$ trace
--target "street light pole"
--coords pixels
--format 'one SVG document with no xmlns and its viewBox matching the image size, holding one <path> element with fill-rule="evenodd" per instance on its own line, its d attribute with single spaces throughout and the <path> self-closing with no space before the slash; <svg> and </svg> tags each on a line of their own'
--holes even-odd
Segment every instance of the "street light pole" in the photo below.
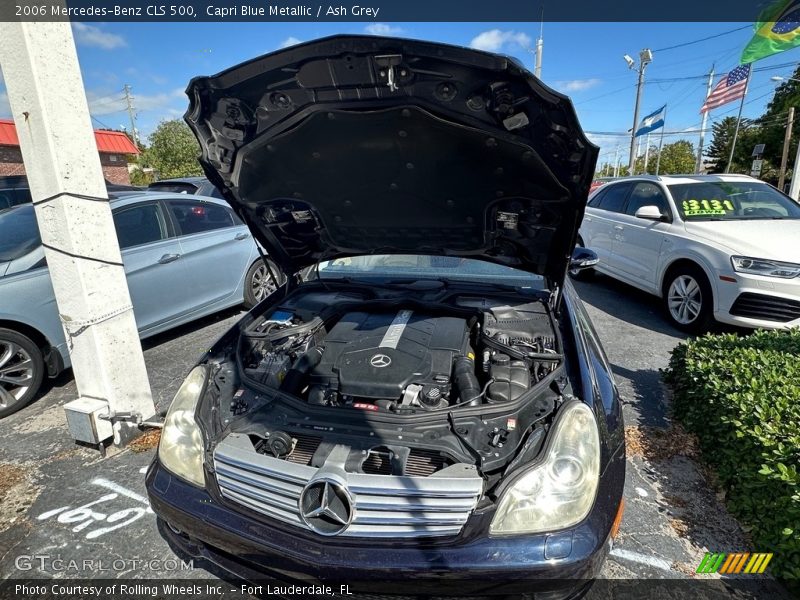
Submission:
<svg viewBox="0 0 800 600">
<path fill-rule="evenodd" d="M 637 69 L 638 75 L 637 90 L 634 111 L 633 124 L 631 132 L 631 136 L 629 162 L 629 174 L 634 175 L 636 155 L 636 130 L 638 125 L 642 88 L 646 66 L 652 61 L 652 51 L 649 49 L 643 49 L 640 53 L 640 61 Z M 628 62 L 629 68 L 633 69 L 635 66 L 633 59 L 626 55 L 624 59 Z"/>
</svg>

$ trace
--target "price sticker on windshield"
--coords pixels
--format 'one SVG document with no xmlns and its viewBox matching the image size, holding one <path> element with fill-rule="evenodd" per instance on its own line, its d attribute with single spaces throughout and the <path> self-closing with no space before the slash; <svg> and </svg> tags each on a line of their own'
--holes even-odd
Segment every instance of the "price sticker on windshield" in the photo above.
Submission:
<svg viewBox="0 0 800 600">
<path fill-rule="evenodd" d="M 682 208 L 685 216 L 722 216 L 735 210 L 734 206 L 730 200 L 707 199 L 702 200 L 692 199 L 682 201 Z"/>
</svg>

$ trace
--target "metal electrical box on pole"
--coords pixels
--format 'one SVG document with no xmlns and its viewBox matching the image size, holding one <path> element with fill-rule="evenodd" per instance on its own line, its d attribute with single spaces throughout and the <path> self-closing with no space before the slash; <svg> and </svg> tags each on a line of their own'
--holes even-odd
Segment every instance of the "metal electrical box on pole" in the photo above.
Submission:
<svg viewBox="0 0 800 600">
<path fill-rule="evenodd" d="M 71 29 L 69 22 L 1 22 L 0 27 L 0 60 L 25 166 L 60 317 L 63 325 L 80 399 L 107 402 L 109 414 L 133 414 L 148 419 L 155 411 L 94 135 Z M 113 421 L 113 440 L 120 445 L 135 436 L 139 430 L 129 422 Z"/>
</svg>

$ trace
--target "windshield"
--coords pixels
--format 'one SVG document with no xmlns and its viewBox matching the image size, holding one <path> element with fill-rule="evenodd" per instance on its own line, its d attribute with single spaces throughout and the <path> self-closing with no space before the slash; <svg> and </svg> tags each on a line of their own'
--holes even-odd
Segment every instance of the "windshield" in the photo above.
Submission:
<svg viewBox="0 0 800 600">
<path fill-rule="evenodd" d="M 395 254 L 397 255 L 375 255 L 340 258 L 319 263 L 320 278 L 377 279 L 388 281 L 399 280 L 440 279 L 504 284 L 520 287 L 533 287 L 540 289 L 544 287 L 542 277 L 528 272 L 480 260 L 455 257 L 440 256 Z"/>
<path fill-rule="evenodd" d="M 800 219 L 800 206 L 791 199 L 765 183 L 752 181 L 716 181 L 708 182 L 677 184 L 668 185 L 679 212 L 685 221 L 710 220 L 792 219 Z"/>
<path fill-rule="evenodd" d="M 14 207 L 0 211 L 0 263 L 14 260 L 28 253 L 40 245 L 41 241 L 33 207 L 29 204 Z"/>
</svg>

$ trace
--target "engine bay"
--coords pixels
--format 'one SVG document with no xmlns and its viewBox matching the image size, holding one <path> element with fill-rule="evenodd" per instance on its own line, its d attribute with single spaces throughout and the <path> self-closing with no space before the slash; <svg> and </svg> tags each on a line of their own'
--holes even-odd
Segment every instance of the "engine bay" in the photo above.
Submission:
<svg viewBox="0 0 800 600">
<path fill-rule="evenodd" d="M 308 466 L 322 466 L 334 450 L 347 455 L 345 470 L 360 473 L 430 476 L 446 473 L 448 468 L 475 468 L 486 477 L 532 458 L 540 449 L 550 419 L 561 400 L 565 380 L 558 328 L 546 303 L 542 298 L 489 298 L 465 295 L 412 298 L 407 294 L 379 298 L 367 293 L 316 290 L 301 293 L 302 288 L 244 326 L 238 340 L 236 369 L 226 365 L 217 376 L 225 432 L 249 435 L 256 452 Z"/>
<path fill-rule="evenodd" d="M 495 306 L 483 311 L 459 310 L 461 317 L 442 313 L 441 307 L 424 310 L 407 307 L 389 310 L 367 305 L 324 321 L 319 315 L 306 320 L 301 313 L 283 307 L 273 311 L 252 325 L 245 335 L 250 344 L 244 356 L 244 373 L 249 379 L 305 399 L 309 404 L 324 406 L 346 406 L 399 413 L 410 410 L 437 410 L 514 401 L 554 370 L 560 360 L 548 313 L 542 303 L 533 302 L 516 306 Z"/>
</svg>

